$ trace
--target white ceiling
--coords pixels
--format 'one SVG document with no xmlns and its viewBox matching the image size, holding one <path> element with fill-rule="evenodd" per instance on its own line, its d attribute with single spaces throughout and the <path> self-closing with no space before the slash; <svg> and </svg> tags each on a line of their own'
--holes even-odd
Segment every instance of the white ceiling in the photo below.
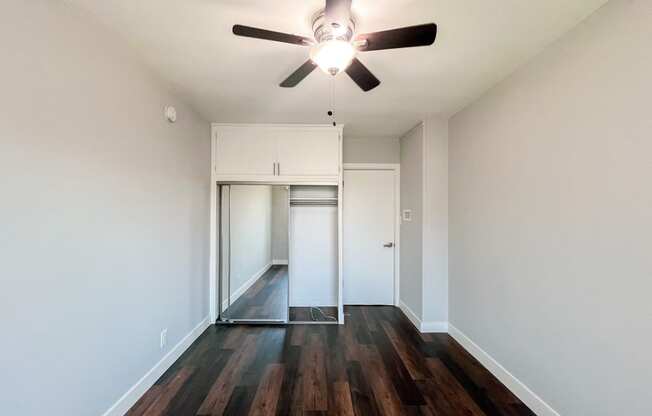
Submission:
<svg viewBox="0 0 652 416">
<path fill-rule="evenodd" d="M 438 23 L 438 38 L 433 46 L 362 53 L 358 57 L 383 82 L 374 91 L 363 93 L 344 73 L 335 79 L 335 109 L 338 122 L 346 124 L 345 133 L 351 136 L 399 136 L 427 116 L 437 114 L 448 116 L 463 108 L 512 72 L 603 4 L 607 0 L 352 0 L 360 33 L 430 22 Z M 277 85 L 308 58 L 308 49 L 299 46 L 237 37 L 230 32 L 234 23 L 311 36 L 310 18 L 324 3 L 319 0 L 67 0 L 89 12 L 131 44 L 149 65 L 173 85 L 209 121 L 230 122 L 328 123 L 331 80 L 317 69 L 295 89 L 283 89 Z"/>
</svg>

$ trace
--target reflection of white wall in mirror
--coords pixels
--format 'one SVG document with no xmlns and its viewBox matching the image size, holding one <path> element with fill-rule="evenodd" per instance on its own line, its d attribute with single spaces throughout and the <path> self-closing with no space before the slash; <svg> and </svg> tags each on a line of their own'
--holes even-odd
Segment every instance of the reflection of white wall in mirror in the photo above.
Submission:
<svg viewBox="0 0 652 416">
<path fill-rule="evenodd" d="M 230 284 L 231 304 L 255 282 L 272 265 L 272 187 L 267 185 L 231 185 L 230 240 L 230 258 L 231 262 L 230 271 Z"/>
<path fill-rule="evenodd" d="M 288 265 L 288 217 L 289 213 L 288 208 L 288 186 L 272 186 L 272 264 Z"/>
</svg>

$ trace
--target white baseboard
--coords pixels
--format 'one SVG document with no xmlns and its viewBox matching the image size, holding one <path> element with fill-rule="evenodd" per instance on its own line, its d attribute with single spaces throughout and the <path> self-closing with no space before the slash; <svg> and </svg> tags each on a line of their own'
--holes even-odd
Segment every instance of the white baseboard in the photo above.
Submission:
<svg viewBox="0 0 652 416">
<path fill-rule="evenodd" d="M 515 395 L 533 411 L 537 416 L 561 416 L 556 411 L 531 390 L 522 382 L 513 375 L 498 362 L 463 333 L 451 324 L 449 324 L 448 333 L 460 344 L 499 380 Z"/>
<path fill-rule="evenodd" d="M 281 259 L 275 259 L 273 260 L 272 261 L 272 265 L 288 265 L 289 263 L 289 262 L 286 258 L 285 260 Z"/>
<path fill-rule="evenodd" d="M 430 321 L 423 321 L 412 311 L 410 307 L 406 305 L 403 301 L 400 301 L 400 308 L 417 329 L 419 331 L 422 333 L 448 333 L 448 322 Z"/>
<path fill-rule="evenodd" d="M 410 307 L 401 300 L 400 303 L 400 308 L 407 317 L 420 332 L 421 324 L 421 319 L 412 311 Z"/>
<path fill-rule="evenodd" d="M 420 329 L 422 333 L 448 333 L 449 329 L 449 325 L 448 322 L 442 321 L 426 321 L 421 323 L 421 327 Z"/>
<path fill-rule="evenodd" d="M 209 317 L 206 317 L 180 341 L 136 383 L 106 411 L 102 416 L 123 416 L 145 393 L 172 365 L 210 325 Z"/>
<path fill-rule="evenodd" d="M 423 333 L 448 333 L 497 378 L 515 395 L 535 413 L 539 416 L 561 416 L 553 408 L 546 403 L 523 383 L 514 376 L 492 357 L 463 333 L 452 325 L 447 322 L 424 322 L 401 300 L 400 308 L 406 316 L 419 331 Z"/>
<path fill-rule="evenodd" d="M 229 306 L 229 301 L 231 305 L 241 296 L 252 286 L 256 283 L 256 281 L 260 278 L 272 267 L 273 263 L 271 262 L 264 266 L 250 278 L 246 281 L 238 288 L 231 294 L 230 299 L 223 300 L 222 307 L 222 311 L 226 310 Z"/>
</svg>

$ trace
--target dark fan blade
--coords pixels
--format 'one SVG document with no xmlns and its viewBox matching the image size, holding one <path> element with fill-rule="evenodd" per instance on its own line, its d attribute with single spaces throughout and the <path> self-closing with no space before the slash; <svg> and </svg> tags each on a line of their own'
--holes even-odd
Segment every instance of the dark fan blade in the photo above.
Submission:
<svg viewBox="0 0 652 416">
<path fill-rule="evenodd" d="M 378 86 L 381 82 L 355 57 L 345 71 L 360 88 L 364 91 L 369 91 L 374 88 Z"/>
<path fill-rule="evenodd" d="M 377 32 L 358 35 L 355 41 L 367 41 L 357 48 L 361 51 L 369 51 L 409 47 L 426 46 L 434 43 L 437 33 L 437 25 L 433 23 L 428 24 L 401 28 Z"/>
<path fill-rule="evenodd" d="M 290 88 L 294 87 L 312 72 L 317 66 L 312 60 L 308 60 L 302 65 L 293 73 L 285 80 L 279 86 L 286 88 Z"/>
<path fill-rule="evenodd" d="M 314 42 L 310 39 L 302 36 L 272 31 L 241 25 L 233 25 L 233 32 L 235 35 L 253 38 L 275 41 L 280 42 L 300 45 L 305 46 L 310 45 Z"/>
<path fill-rule="evenodd" d="M 326 0 L 326 4 L 324 13 L 328 24 L 336 23 L 342 25 L 348 24 L 350 17 L 352 0 Z"/>
</svg>

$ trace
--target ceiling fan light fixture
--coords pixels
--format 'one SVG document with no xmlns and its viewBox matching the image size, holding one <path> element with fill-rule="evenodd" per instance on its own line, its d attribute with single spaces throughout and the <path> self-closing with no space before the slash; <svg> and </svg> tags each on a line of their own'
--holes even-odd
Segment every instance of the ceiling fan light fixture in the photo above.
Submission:
<svg viewBox="0 0 652 416">
<path fill-rule="evenodd" d="M 321 70 L 328 74 L 335 76 L 349 66 L 355 56 L 356 51 L 353 45 L 349 42 L 335 39 L 331 39 L 320 43 L 314 46 L 311 50 L 310 57 L 313 62 L 318 65 Z"/>
</svg>

